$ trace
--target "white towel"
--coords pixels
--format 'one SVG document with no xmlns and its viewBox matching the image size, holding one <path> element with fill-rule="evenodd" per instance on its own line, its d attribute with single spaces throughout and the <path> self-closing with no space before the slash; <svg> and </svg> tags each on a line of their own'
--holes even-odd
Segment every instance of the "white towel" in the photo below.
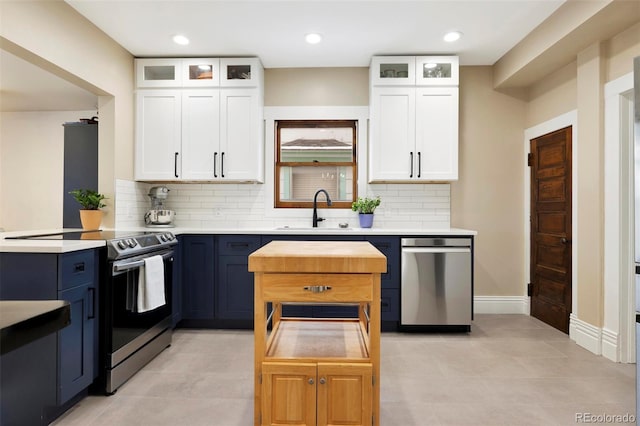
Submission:
<svg viewBox="0 0 640 426">
<path fill-rule="evenodd" d="M 164 265 L 162 256 L 156 255 L 145 259 L 145 265 L 139 269 L 139 275 L 137 303 L 138 312 L 146 312 L 157 308 L 165 304 L 164 273 Z"/>
</svg>

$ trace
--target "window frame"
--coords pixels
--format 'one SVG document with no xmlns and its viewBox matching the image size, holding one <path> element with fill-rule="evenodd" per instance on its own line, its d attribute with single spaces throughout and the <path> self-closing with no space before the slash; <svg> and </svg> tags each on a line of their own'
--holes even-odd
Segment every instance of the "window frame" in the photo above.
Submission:
<svg viewBox="0 0 640 426">
<path fill-rule="evenodd" d="M 338 209 L 351 209 L 352 202 L 357 199 L 357 184 L 358 180 L 357 157 L 357 145 L 358 123 L 358 119 L 298 119 L 294 120 L 274 120 L 275 143 L 274 164 L 274 208 L 313 208 L 313 201 L 286 201 L 280 200 L 280 175 L 282 167 L 325 167 L 329 166 L 344 167 L 352 167 L 352 189 L 353 199 L 349 201 L 332 200 L 332 206 L 323 205 L 323 208 Z M 352 130 L 352 143 L 351 162 L 281 162 L 281 140 L 280 129 L 287 128 L 324 128 L 338 127 L 350 127 Z"/>
</svg>

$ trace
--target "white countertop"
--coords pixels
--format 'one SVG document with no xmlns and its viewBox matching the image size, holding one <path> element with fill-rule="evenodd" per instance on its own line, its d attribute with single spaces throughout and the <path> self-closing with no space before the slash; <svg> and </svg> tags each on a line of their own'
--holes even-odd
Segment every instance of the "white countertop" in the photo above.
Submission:
<svg viewBox="0 0 640 426">
<path fill-rule="evenodd" d="M 117 229 L 124 232 L 128 231 L 137 232 L 143 231 L 171 232 L 176 235 L 193 234 L 236 235 L 248 234 L 267 235 L 384 235 L 411 236 L 476 236 L 478 231 L 457 228 L 435 229 L 396 228 L 392 229 L 376 228 L 326 228 L 321 226 L 317 228 L 293 227 L 285 229 L 281 227 L 257 228 L 190 228 L 186 227 L 164 228 L 151 228 Z M 47 253 L 64 253 L 106 246 L 104 240 L 48 240 L 6 239 L 6 237 L 52 233 L 67 231 L 77 231 L 77 229 L 50 229 L 46 230 L 14 231 L 0 233 L 0 252 Z"/>
</svg>

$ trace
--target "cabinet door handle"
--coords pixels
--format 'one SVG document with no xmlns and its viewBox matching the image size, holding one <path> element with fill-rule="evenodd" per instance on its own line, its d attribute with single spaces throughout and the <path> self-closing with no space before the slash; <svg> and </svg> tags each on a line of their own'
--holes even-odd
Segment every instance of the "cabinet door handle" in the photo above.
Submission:
<svg viewBox="0 0 640 426">
<path fill-rule="evenodd" d="M 178 177 L 177 167 L 177 162 L 179 153 L 177 152 L 175 152 L 174 155 L 174 175 L 177 179 L 179 176 Z"/>
<path fill-rule="evenodd" d="M 421 176 L 421 152 L 419 152 L 417 153 L 418 157 L 418 173 L 417 178 L 420 178 Z"/>
<path fill-rule="evenodd" d="M 217 174 L 216 166 L 217 162 L 217 157 L 218 153 L 216 152 L 214 152 L 214 171 L 213 169 L 214 178 L 216 178 L 218 177 Z"/>
<path fill-rule="evenodd" d="M 310 291 L 313 293 L 320 293 L 331 290 L 332 288 L 331 286 L 327 286 L 317 285 L 315 286 L 306 286 L 302 288 L 306 291 Z"/>
<path fill-rule="evenodd" d="M 221 177 L 224 178 L 224 158 L 225 154 L 223 151 L 221 154 Z"/>
<path fill-rule="evenodd" d="M 326 383 L 326 379 L 323 377 L 321 378 L 320 378 L 319 382 L 320 384 L 324 384 Z"/>
<path fill-rule="evenodd" d="M 87 319 L 91 319 L 95 318 L 95 288 L 91 287 L 88 290 L 90 298 L 89 302 L 89 306 Z"/>
<path fill-rule="evenodd" d="M 410 152 L 410 178 L 413 178 L 413 152 Z"/>
<path fill-rule="evenodd" d="M 309 384 L 312 385 L 314 384 L 314 380 L 313 378 L 309 378 L 308 381 Z"/>
<path fill-rule="evenodd" d="M 85 263 L 83 262 L 78 263 L 74 264 L 74 272 L 84 272 L 85 270 Z"/>
<path fill-rule="evenodd" d="M 249 243 L 243 242 L 233 242 L 229 243 L 230 248 L 236 249 L 241 248 L 249 248 Z"/>
</svg>

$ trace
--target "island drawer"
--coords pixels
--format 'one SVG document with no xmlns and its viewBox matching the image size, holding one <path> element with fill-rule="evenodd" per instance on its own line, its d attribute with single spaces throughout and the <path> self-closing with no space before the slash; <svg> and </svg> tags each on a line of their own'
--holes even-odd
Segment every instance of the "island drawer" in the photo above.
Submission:
<svg viewBox="0 0 640 426">
<path fill-rule="evenodd" d="M 371 275 L 367 274 L 264 274 L 262 278 L 262 296 L 265 301 L 282 302 L 323 302 L 327 303 L 336 302 L 369 302 L 373 300 L 373 289 Z"/>
<path fill-rule="evenodd" d="M 76 286 L 94 282 L 95 278 L 95 254 L 94 250 L 86 250 L 75 252 L 63 254 L 60 259 L 60 273 L 61 279 L 58 286 L 59 291 L 68 289 Z"/>
</svg>

